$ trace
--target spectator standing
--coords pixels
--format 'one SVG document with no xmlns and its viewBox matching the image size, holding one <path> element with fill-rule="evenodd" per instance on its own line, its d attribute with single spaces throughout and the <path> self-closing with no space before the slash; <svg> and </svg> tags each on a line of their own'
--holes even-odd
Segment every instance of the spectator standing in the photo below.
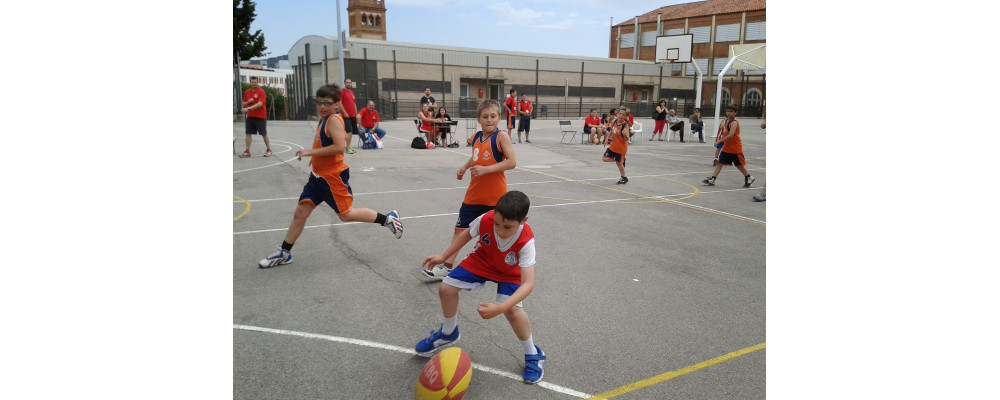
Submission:
<svg viewBox="0 0 1000 400">
<path fill-rule="evenodd" d="M 532 108 L 531 100 L 528 100 L 526 93 L 522 93 L 520 102 L 518 103 L 520 118 L 517 131 L 519 142 L 522 130 L 525 134 L 525 142 L 529 144 L 531 143 L 529 139 L 530 123 Z"/>
<path fill-rule="evenodd" d="M 247 115 L 245 119 L 246 125 L 245 138 L 246 148 L 245 152 L 240 155 L 240 158 L 251 157 L 249 150 L 252 140 L 252 134 L 259 134 L 263 139 L 267 150 L 262 156 L 267 157 L 272 156 L 266 129 L 267 116 L 266 107 L 266 93 L 259 86 L 257 77 L 250 77 L 250 87 L 245 91 L 242 102 L 242 107 L 241 111 Z"/>
<path fill-rule="evenodd" d="M 653 117 L 655 123 L 655 127 L 649 140 L 651 142 L 658 132 L 660 134 L 659 141 L 663 141 L 663 132 L 666 120 L 667 115 L 667 111 L 666 100 L 660 100 L 659 104 L 656 106 Z"/>
<path fill-rule="evenodd" d="M 429 87 L 424 89 L 424 97 L 421 97 L 420 102 L 421 106 L 425 105 L 425 104 L 429 106 L 429 110 L 433 113 L 437 107 L 435 99 L 431 95 L 431 90 Z"/>
<path fill-rule="evenodd" d="M 357 117 L 357 105 L 355 99 L 355 95 L 352 89 L 352 82 L 350 78 L 345 78 L 344 86 L 341 90 L 341 99 L 339 109 L 344 118 L 345 127 L 347 132 L 356 135 L 360 136 L 360 132 Z M 351 141 L 349 137 L 348 141 L 347 154 L 353 154 L 354 150 L 349 146 Z"/>
<path fill-rule="evenodd" d="M 518 114 L 517 90 L 511 89 L 508 97 L 505 101 L 504 105 L 507 121 L 507 128 L 508 132 L 515 130 L 516 119 Z M 520 132 L 518 132 L 518 143 L 522 143 L 520 136 Z"/>
</svg>

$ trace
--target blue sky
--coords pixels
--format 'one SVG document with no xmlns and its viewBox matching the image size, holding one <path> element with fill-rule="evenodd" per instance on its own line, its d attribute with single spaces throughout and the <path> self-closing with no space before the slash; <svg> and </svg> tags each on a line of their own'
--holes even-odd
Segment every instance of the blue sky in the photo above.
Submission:
<svg viewBox="0 0 1000 400">
<path fill-rule="evenodd" d="M 663 6 L 691 2 L 690 0 L 668 0 L 656 2 L 636 0 L 555 0 L 513 2 L 470 0 L 386 0 L 387 40 L 401 42 L 578 56 L 607 57 L 611 17 L 616 24 Z M 287 54 L 292 45 L 302 37 L 313 34 L 332 36 L 336 35 L 336 0 L 257 0 L 256 5 L 257 16 L 251 30 L 262 30 L 271 57 Z M 349 32 L 346 9 L 348 0 L 340 0 L 342 29 Z"/>
</svg>

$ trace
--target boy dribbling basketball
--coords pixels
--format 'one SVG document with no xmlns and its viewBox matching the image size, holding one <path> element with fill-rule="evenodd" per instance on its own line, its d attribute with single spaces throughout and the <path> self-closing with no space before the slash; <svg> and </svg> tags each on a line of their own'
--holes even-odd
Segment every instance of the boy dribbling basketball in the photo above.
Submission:
<svg viewBox="0 0 1000 400">
<path fill-rule="evenodd" d="M 429 356 L 439 349 L 460 340 L 460 335 L 457 324 L 458 316 L 459 293 L 463 290 L 482 290 L 486 282 L 497 283 L 496 303 L 480 302 L 477 310 L 482 319 L 490 319 L 501 314 L 505 316 L 523 347 L 525 354 L 524 382 L 534 384 L 542 379 L 545 354 L 534 344 L 530 328 L 530 321 L 522 306 L 522 302 L 535 288 L 535 242 L 532 230 L 526 222 L 530 201 L 524 193 L 510 190 L 499 199 L 494 209 L 476 218 L 470 225 L 470 229 L 455 237 L 443 254 L 425 257 L 423 265 L 435 265 L 456 254 L 470 240 L 476 239 L 476 247 L 439 285 L 439 294 L 444 320 L 439 330 L 434 331 L 414 347 L 418 355 Z"/>
</svg>

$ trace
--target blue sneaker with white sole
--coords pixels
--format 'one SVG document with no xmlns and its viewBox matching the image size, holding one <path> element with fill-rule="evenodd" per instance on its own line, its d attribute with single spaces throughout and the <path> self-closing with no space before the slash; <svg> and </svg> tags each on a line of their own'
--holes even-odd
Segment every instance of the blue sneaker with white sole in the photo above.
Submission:
<svg viewBox="0 0 1000 400">
<path fill-rule="evenodd" d="M 437 331 L 432 331 L 429 337 L 420 341 L 415 347 L 416 353 L 421 356 L 428 357 L 437 350 L 448 345 L 457 342 L 460 338 L 460 334 L 457 326 L 450 336 L 442 334 L 443 326 Z"/>
<path fill-rule="evenodd" d="M 543 374 L 543 363 L 546 358 L 543 351 L 536 345 L 535 348 L 538 353 L 534 355 L 525 355 L 525 367 L 523 375 L 523 382 L 530 384 L 534 384 L 542 380 Z"/>
</svg>

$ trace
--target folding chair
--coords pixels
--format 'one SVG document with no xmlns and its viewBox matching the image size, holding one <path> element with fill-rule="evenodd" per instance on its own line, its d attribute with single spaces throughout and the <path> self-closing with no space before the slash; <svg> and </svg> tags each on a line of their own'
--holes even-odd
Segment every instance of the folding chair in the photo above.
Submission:
<svg viewBox="0 0 1000 400">
<path fill-rule="evenodd" d="M 639 133 L 640 137 L 639 141 L 643 140 L 644 134 L 643 128 L 641 123 L 636 122 L 635 124 L 634 122 L 631 128 L 632 133 L 634 134 Z"/>
<path fill-rule="evenodd" d="M 559 123 L 561 131 L 562 136 L 559 143 L 571 144 L 577 132 L 573 129 L 571 121 L 565 120 L 560 120 Z M 569 141 L 565 141 L 565 137 L 568 133 L 570 136 Z"/>
</svg>

